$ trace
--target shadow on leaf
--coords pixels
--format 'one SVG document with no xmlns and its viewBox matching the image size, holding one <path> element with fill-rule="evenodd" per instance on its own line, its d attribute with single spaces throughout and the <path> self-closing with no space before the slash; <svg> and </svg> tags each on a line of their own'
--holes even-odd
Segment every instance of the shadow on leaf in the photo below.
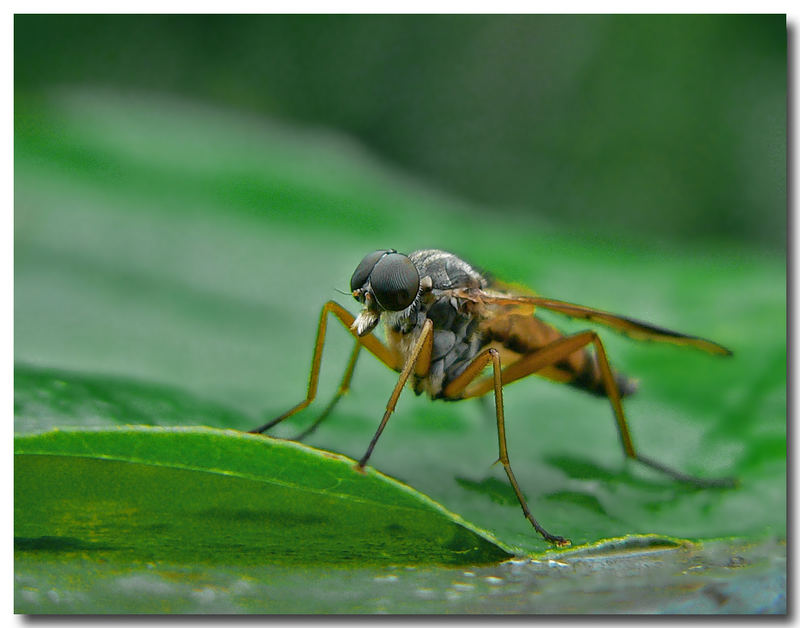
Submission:
<svg viewBox="0 0 800 628">
<path fill-rule="evenodd" d="M 546 499 L 559 503 L 576 505 L 608 518 L 617 519 L 608 513 L 596 496 L 587 493 L 575 491 L 559 491 L 546 495 Z"/>
<path fill-rule="evenodd" d="M 493 477 L 488 477 L 480 481 L 476 481 L 461 477 L 457 477 L 456 482 L 462 487 L 470 491 L 480 493 L 490 498 L 493 502 L 504 505 L 517 505 L 518 501 L 514 492 L 510 485 Z"/>
<path fill-rule="evenodd" d="M 656 489 L 660 490 L 669 489 L 683 493 L 695 492 L 704 489 L 690 484 L 682 483 L 665 476 L 655 476 L 651 479 L 639 476 L 631 470 L 636 463 L 622 468 L 618 471 L 612 471 L 587 460 L 567 455 L 552 455 L 545 457 L 545 461 L 552 466 L 558 468 L 570 478 L 578 480 L 599 481 L 609 485 L 622 485 L 651 490 Z"/>
</svg>

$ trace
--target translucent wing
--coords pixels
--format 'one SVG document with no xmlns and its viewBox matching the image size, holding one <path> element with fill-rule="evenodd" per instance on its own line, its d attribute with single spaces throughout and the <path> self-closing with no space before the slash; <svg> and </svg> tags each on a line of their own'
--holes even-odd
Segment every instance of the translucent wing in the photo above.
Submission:
<svg viewBox="0 0 800 628">
<path fill-rule="evenodd" d="M 519 308 L 530 308 L 531 314 L 537 306 L 575 318 L 585 319 L 595 323 L 605 325 L 637 340 L 645 340 L 669 343 L 682 346 L 690 346 L 716 355 L 732 355 L 730 350 L 712 341 L 694 336 L 684 334 L 627 317 L 592 308 L 544 297 L 508 295 L 479 291 L 461 291 L 460 297 L 479 302 Z"/>
</svg>

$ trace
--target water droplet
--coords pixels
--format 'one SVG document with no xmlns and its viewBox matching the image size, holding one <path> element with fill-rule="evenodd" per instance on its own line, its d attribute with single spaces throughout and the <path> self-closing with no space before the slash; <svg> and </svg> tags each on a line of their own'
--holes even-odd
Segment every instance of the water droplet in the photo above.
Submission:
<svg viewBox="0 0 800 628">
<path fill-rule="evenodd" d="M 458 591 L 469 591 L 474 589 L 476 587 L 472 584 L 457 582 L 451 584 L 453 590 Z"/>
</svg>

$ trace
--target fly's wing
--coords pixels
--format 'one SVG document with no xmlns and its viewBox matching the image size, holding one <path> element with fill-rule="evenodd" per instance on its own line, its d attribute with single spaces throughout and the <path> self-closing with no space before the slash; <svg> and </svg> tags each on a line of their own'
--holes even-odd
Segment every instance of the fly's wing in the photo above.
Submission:
<svg viewBox="0 0 800 628">
<path fill-rule="evenodd" d="M 564 337 L 560 331 L 540 318 L 530 315 L 530 311 L 515 310 L 516 306 L 499 306 L 490 304 L 482 307 L 491 313 L 481 321 L 480 331 L 483 339 L 490 346 L 500 351 L 504 365 L 509 366 L 522 359 L 537 352 Z M 535 372 L 539 376 L 576 387 L 596 395 L 606 396 L 607 392 L 603 375 L 595 355 L 588 348 L 584 347 Z M 616 371 L 612 371 L 620 396 L 626 396 L 636 391 L 636 382 Z"/>
<path fill-rule="evenodd" d="M 544 297 L 508 295 L 474 290 L 460 292 L 459 297 L 470 300 L 514 308 L 517 312 L 525 310 L 532 314 L 537 306 L 575 318 L 585 319 L 595 323 L 607 326 L 635 339 L 661 342 L 692 347 L 712 354 L 723 355 L 732 355 L 730 350 L 712 341 L 694 336 L 684 334 L 627 317 L 592 308 Z"/>
<path fill-rule="evenodd" d="M 510 282 L 499 280 L 493 277 L 489 277 L 489 284 L 490 294 L 500 294 L 522 296 L 539 296 L 538 294 L 527 286 L 514 282 Z"/>
</svg>

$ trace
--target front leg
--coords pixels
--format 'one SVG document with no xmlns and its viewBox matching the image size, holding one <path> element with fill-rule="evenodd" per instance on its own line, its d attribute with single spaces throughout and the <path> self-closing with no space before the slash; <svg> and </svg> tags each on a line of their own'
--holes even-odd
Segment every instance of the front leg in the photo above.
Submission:
<svg viewBox="0 0 800 628">
<path fill-rule="evenodd" d="M 321 312 L 313 356 L 306 398 L 288 411 L 257 428 L 248 431 L 252 433 L 263 433 L 308 406 L 316 396 L 323 349 L 326 331 L 328 314 L 334 315 L 356 339 L 357 347 L 353 353 L 338 393 L 323 414 L 321 418 L 316 421 L 314 428 L 324 419 L 338 400 L 342 396 L 349 386 L 358 352 L 357 348 L 362 345 L 383 363 L 393 370 L 398 370 L 400 358 L 371 334 L 360 338 L 351 328 L 355 319 L 345 308 L 333 301 L 328 301 L 323 307 Z"/>
<path fill-rule="evenodd" d="M 363 469 L 372 452 L 396 405 L 397 401 L 408 378 L 413 370 L 420 376 L 426 376 L 429 370 L 433 343 L 433 324 L 430 319 L 426 319 L 419 337 L 411 351 L 402 370 L 398 381 L 388 402 L 387 407 L 381 422 L 366 452 L 357 464 L 357 469 Z"/>
</svg>

